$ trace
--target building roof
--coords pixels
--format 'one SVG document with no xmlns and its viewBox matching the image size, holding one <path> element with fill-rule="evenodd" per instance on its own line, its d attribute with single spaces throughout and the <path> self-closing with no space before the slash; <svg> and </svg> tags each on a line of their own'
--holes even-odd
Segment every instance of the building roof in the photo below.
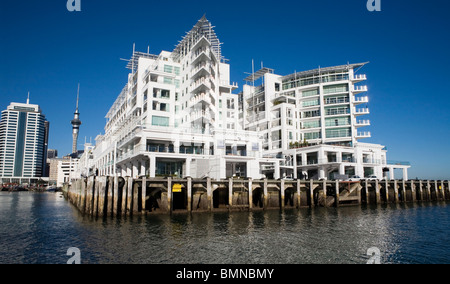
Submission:
<svg viewBox="0 0 450 284">
<path fill-rule="evenodd" d="M 221 55 L 221 44 L 214 30 L 214 26 L 212 26 L 210 22 L 206 19 L 206 15 L 205 14 L 183 38 L 175 48 L 173 52 L 173 56 L 176 57 L 181 55 L 183 48 L 187 43 L 191 45 L 196 43 L 200 38 L 204 37 L 210 42 L 212 51 L 214 52 L 217 57 L 221 60 L 223 59 Z"/>
<path fill-rule="evenodd" d="M 364 62 L 366 63 L 349 64 L 337 66 L 329 67 L 322 68 L 320 67 L 316 69 L 300 72 L 298 72 L 282 77 L 282 81 L 288 81 L 297 78 L 306 77 L 314 75 L 321 75 L 319 74 L 335 71 L 333 72 L 343 71 L 347 71 L 351 69 L 359 68 L 369 63 L 370 62 Z"/>
<path fill-rule="evenodd" d="M 249 82 L 254 82 L 256 81 L 263 76 L 268 73 L 273 74 L 274 72 L 274 70 L 266 67 L 264 67 L 259 70 L 251 74 L 246 78 L 245 77 L 244 81 Z"/>
</svg>

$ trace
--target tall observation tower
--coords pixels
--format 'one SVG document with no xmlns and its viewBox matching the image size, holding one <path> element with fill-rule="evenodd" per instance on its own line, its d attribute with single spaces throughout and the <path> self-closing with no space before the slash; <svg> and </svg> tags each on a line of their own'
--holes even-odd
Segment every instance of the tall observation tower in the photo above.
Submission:
<svg viewBox="0 0 450 284">
<path fill-rule="evenodd" d="M 81 120 L 79 118 L 80 113 L 79 112 L 79 91 L 80 87 L 78 84 L 77 101 L 76 106 L 76 110 L 74 114 L 74 118 L 71 122 L 73 131 L 72 130 L 73 140 L 72 153 L 77 153 L 77 144 L 79 132 L 80 125 L 82 124 Z"/>
</svg>

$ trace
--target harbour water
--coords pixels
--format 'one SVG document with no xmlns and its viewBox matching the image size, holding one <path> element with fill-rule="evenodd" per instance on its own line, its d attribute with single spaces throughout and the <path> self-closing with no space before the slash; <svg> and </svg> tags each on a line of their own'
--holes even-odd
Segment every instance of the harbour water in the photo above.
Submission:
<svg viewBox="0 0 450 284">
<path fill-rule="evenodd" d="M 78 210 L 64 199 L 60 193 L 34 193 L 26 192 L 14 193 L 0 192 L 0 264 L 11 263 L 46 263 L 65 264 L 69 259 L 67 249 L 74 247 L 79 249 L 81 263 L 137 263 L 160 264 L 292 264 L 315 263 L 345 263 L 362 264 L 368 262 L 367 250 L 374 247 L 379 249 L 381 263 L 450 263 L 450 201 L 327 208 L 258 211 L 254 212 L 208 213 L 140 216 L 98 219 L 80 214 Z"/>
</svg>

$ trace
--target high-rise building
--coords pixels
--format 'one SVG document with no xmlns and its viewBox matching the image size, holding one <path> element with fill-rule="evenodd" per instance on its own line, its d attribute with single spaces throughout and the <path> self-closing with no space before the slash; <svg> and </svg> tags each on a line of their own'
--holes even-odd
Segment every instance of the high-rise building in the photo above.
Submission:
<svg viewBox="0 0 450 284">
<path fill-rule="evenodd" d="M 362 139 L 372 137 L 370 132 L 360 130 L 370 125 L 370 121 L 361 117 L 369 114 L 367 88 L 363 83 L 367 78 L 365 74 L 358 73 L 366 64 L 350 64 L 299 72 L 284 76 L 275 74 L 273 69 L 265 67 L 247 77 L 241 93 L 233 94 L 238 88 L 237 84 L 230 82 L 230 66 L 221 53 L 221 44 L 210 22 L 204 16 L 183 38 L 172 52 L 163 51 L 158 55 L 134 51 L 127 67 L 131 70 L 127 83 L 106 116 L 105 134 L 97 136 L 95 148 L 91 152 L 91 169 L 82 169 L 82 173 L 94 173 L 99 175 L 140 176 L 145 175 L 151 177 L 164 176 L 224 179 L 229 177 L 272 178 L 288 178 L 333 179 L 357 175 L 361 177 L 394 178 L 394 169 L 403 169 L 403 178 L 407 179 L 408 163 L 387 161 L 387 150 L 383 145 L 362 143 Z"/>
<path fill-rule="evenodd" d="M 105 134 L 97 137 L 94 158 L 95 171 L 100 175 L 147 176 L 205 177 L 224 178 L 231 176 L 260 177 L 258 160 L 260 153 L 260 145 L 257 133 L 241 130 L 238 118 L 238 95 L 231 93 L 239 87 L 230 82 L 230 66 L 222 55 L 220 42 L 210 22 L 204 16 L 184 37 L 172 52 L 163 51 L 158 55 L 133 51 L 133 55 L 127 67 L 131 70 L 127 83 L 106 116 Z"/>
<path fill-rule="evenodd" d="M 30 104 L 28 98 L 27 103 L 11 103 L 6 110 L 2 111 L 2 116 L 0 124 L 0 177 L 5 178 L 34 178 L 44 176 L 46 160 L 46 155 L 49 125 L 44 115 L 38 105 Z"/>
<path fill-rule="evenodd" d="M 264 156 L 276 156 L 281 158 L 280 175 L 295 178 L 333 179 L 337 177 L 356 175 L 362 177 L 375 176 L 380 179 L 389 174 L 393 177 L 394 168 L 403 170 L 403 177 L 407 178 L 408 163 L 391 162 L 387 160 L 387 152 L 385 146 L 376 144 L 362 143 L 362 139 L 371 138 L 371 132 L 360 130 L 372 124 L 369 120 L 362 118 L 370 113 L 367 105 L 370 99 L 365 95 L 369 88 L 362 83 L 367 80 L 366 75 L 356 73 L 368 63 L 361 63 L 315 69 L 283 76 L 274 74 L 274 69 L 263 68 L 246 78 L 247 83 L 240 95 L 242 114 L 241 124 L 247 130 L 258 131 L 263 139 L 262 144 Z M 268 175 L 273 175 L 273 169 L 268 168 L 263 171 Z"/>
</svg>

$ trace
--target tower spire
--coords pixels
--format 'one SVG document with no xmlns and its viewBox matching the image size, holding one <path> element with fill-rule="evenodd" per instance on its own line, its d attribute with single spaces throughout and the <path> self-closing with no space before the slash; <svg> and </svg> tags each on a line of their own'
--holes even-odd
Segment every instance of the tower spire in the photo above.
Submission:
<svg viewBox="0 0 450 284">
<path fill-rule="evenodd" d="M 77 98 L 76 107 L 76 112 L 78 112 L 79 104 L 79 98 L 80 84 L 78 84 Z"/>
<path fill-rule="evenodd" d="M 79 118 L 80 115 L 79 110 L 79 96 L 80 84 L 78 84 L 77 99 L 76 106 L 76 110 L 74 114 L 74 119 L 71 121 L 72 127 L 73 142 L 72 147 L 72 153 L 77 153 L 77 143 L 79 132 L 80 125 L 82 124 L 81 120 Z"/>
</svg>

